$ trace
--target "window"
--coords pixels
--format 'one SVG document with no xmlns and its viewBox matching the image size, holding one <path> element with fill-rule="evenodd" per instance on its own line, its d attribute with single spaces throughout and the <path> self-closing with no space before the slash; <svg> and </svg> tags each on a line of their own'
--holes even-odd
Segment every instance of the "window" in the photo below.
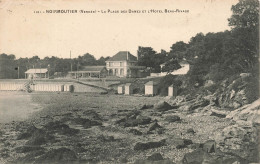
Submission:
<svg viewBox="0 0 260 164">
<path fill-rule="evenodd" d="M 124 75 L 124 69 L 120 69 L 120 75 Z"/>
<path fill-rule="evenodd" d="M 122 67 L 123 66 L 123 62 L 120 62 L 120 66 Z"/>
</svg>

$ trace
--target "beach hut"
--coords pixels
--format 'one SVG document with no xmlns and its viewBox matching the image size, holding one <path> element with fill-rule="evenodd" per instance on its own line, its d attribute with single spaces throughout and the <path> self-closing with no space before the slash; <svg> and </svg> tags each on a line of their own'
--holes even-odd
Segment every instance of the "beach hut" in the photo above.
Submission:
<svg viewBox="0 0 260 164">
<path fill-rule="evenodd" d="M 119 85 L 118 88 L 118 94 L 124 94 L 124 85 L 122 84 L 123 85 Z"/>
<path fill-rule="evenodd" d="M 133 94 L 133 88 L 131 83 L 126 83 L 125 86 L 125 95 L 129 95 Z"/>
<path fill-rule="evenodd" d="M 177 87 L 172 84 L 172 86 L 171 84 L 168 88 L 168 96 L 172 97 L 176 97 L 177 95 Z"/>
<path fill-rule="evenodd" d="M 146 83 L 145 86 L 145 95 L 156 95 L 158 92 L 158 84 L 152 81 L 150 81 Z"/>
</svg>

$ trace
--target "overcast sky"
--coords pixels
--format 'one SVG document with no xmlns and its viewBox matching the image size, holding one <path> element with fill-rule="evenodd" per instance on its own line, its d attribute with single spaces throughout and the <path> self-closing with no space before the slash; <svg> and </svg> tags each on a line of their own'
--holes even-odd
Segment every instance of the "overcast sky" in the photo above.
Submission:
<svg viewBox="0 0 260 164">
<path fill-rule="evenodd" d="M 13 54 L 18 58 L 23 57 L 31 57 L 37 55 L 41 58 L 55 56 L 69 59 L 71 50 L 73 58 L 86 53 L 94 55 L 97 59 L 102 56 L 112 56 L 119 51 L 130 51 L 133 55 L 137 54 L 138 46 L 150 46 L 159 52 L 162 48 L 168 52 L 172 44 L 178 41 L 189 42 L 190 38 L 201 32 L 205 34 L 209 32 L 218 32 L 230 29 L 227 20 L 231 15 L 231 6 L 237 3 L 239 0 L 135 0 L 112 0 L 108 1 L 94 0 L 25 0 L 18 0 L 14 2 L 7 0 L 1 0 L 0 7 L 0 53 Z M 109 13 L 83 14 L 79 13 L 75 14 L 51 14 L 43 13 L 37 14 L 33 11 L 59 10 L 71 10 L 100 10 L 107 11 L 108 9 L 113 10 L 148 10 L 152 9 L 159 10 L 163 10 L 167 9 L 172 10 L 178 9 L 183 10 L 189 10 L 189 13 L 164 13 L 160 14 L 156 13 L 128 14 Z"/>
</svg>

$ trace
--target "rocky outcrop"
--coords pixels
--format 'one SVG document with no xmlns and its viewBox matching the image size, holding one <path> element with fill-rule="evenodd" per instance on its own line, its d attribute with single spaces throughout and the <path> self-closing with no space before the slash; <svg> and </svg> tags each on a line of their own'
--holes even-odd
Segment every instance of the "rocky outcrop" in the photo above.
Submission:
<svg viewBox="0 0 260 164">
<path fill-rule="evenodd" d="M 260 117 L 259 119 L 260 113 L 260 99 L 257 100 L 251 104 L 243 106 L 244 107 L 238 108 L 238 109 L 231 112 L 227 115 L 227 118 L 230 118 L 236 121 L 242 120 L 260 124 Z"/>
<path fill-rule="evenodd" d="M 229 113 L 226 117 L 227 118 L 232 119 L 234 120 L 234 124 L 227 127 L 223 129 L 223 131 L 215 136 L 215 139 L 220 149 L 224 152 L 231 153 L 236 155 L 244 159 L 250 160 L 248 161 L 251 162 L 257 162 L 258 158 L 257 150 L 258 136 L 258 132 L 257 127 L 258 129 L 260 124 L 259 119 L 260 99 L 249 105 L 246 105 L 236 110 Z"/>
</svg>

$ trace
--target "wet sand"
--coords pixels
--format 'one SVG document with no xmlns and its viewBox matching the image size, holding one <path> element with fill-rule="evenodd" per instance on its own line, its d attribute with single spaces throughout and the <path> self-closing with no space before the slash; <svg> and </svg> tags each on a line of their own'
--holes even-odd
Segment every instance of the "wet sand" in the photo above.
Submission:
<svg viewBox="0 0 260 164">
<path fill-rule="evenodd" d="M 0 94 L 0 123 L 6 123 L 14 121 L 21 121 L 28 118 L 32 113 L 41 109 L 42 107 L 34 102 L 33 102 L 31 98 L 32 94 L 24 92 L 5 92 L 1 91 Z"/>
</svg>

